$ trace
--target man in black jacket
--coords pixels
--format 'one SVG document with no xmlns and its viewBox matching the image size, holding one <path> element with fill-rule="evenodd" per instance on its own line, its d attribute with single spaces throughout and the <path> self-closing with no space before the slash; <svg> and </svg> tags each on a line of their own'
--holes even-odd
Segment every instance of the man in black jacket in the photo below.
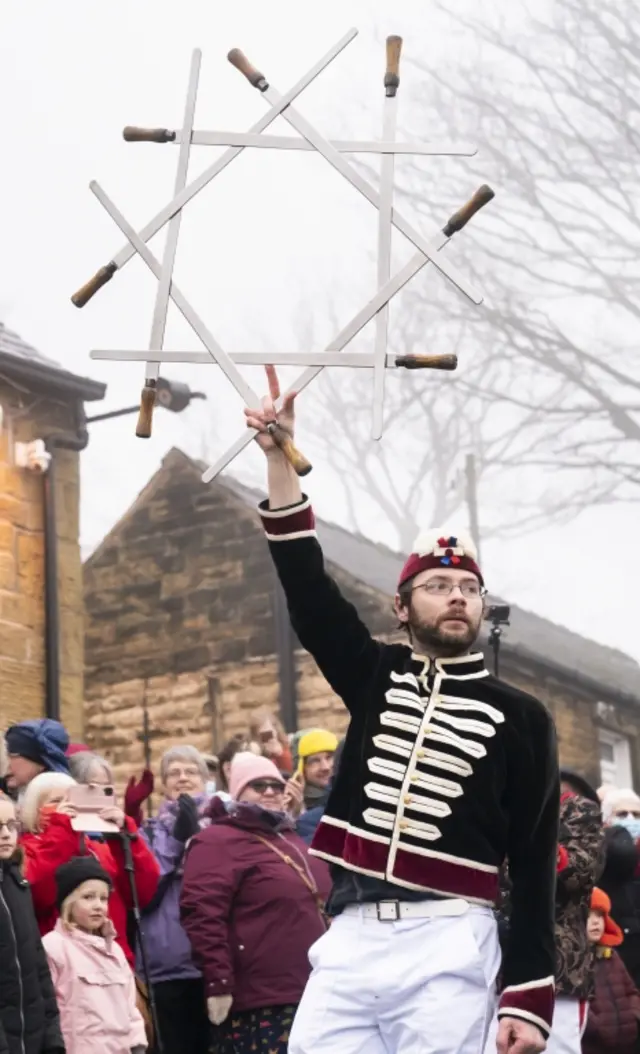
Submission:
<svg viewBox="0 0 640 1054">
<path fill-rule="evenodd" d="M 631 835 L 624 827 L 615 824 L 605 829 L 605 868 L 598 881 L 599 887 L 605 891 L 611 900 L 611 915 L 624 932 L 624 941 L 617 951 L 624 963 L 636 986 L 640 986 L 640 880 L 636 875 L 640 863 L 637 844 Z"/>
<path fill-rule="evenodd" d="M 325 569 L 309 501 L 302 495 L 297 477 L 267 431 L 279 393 L 274 369 L 268 368 L 270 395 L 261 409 L 244 411 L 267 457 L 269 500 L 261 504 L 261 516 L 295 631 L 351 714 L 341 765 L 310 851 L 332 864 L 334 886 L 328 909 L 335 919 L 328 933 L 310 951 L 313 972 L 291 1033 L 289 1054 L 371 1054 L 440 1051 L 444 1054 L 475 1054 L 481 1050 L 492 1012 L 499 955 L 494 906 L 500 868 L 508 855 L 512 885 L 511 941 L 502 969 L 505 986 L 499 1004 L 498 1054 L 537 1054 L 544 1049 L 553 1011 L 554 936 L 553 925 L 559 786 L 556 739 L 552 720 L 542 703 L 489 675 L 481 653 L 472 651 L 483 616 L 484 584 L 472 540 L 455 531 L 426 532 L 418 538 L 397 585 L 396 614 L 409 633 L 410 646 L 376 642 Z M 284 430 L 293 433 L 293 397 L 287 396 L 278 419 Z"/>
<path fill-rule="evenodd" d="M 49 968 L 38 929 L 28 884 L 20 873 L 20 850 L 16 850 L 17 828 L 14 804 L 6 797 L 0 795 L 0 1054 L 61 1054 L 65 1049 L 60 1027 L 59 1014 Z"/>
</svg>

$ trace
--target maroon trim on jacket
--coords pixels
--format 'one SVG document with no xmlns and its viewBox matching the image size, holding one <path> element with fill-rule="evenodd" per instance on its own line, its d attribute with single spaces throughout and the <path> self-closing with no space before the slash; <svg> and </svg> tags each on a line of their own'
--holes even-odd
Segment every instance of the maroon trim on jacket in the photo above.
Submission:
<svg viewBox="0 0 640 1054">
<path fill-rule="evenodd" d="M 500 998 L 497 1018 L 512 1017 L 527 1021 L 537 1026 L 546 1038 L 550 1035 L 554 1006 L 554 990 L 553 977 L 547 983 L 532 987 L 519 986 L 511 989 L 505 989 Z"/>
<path fill-rule="evenodd" d="M 499 872 L 486 871 L 461 862 L 457 863 L 437 857 L 411 852 L 398 846 L 394 863 L 387 874 L 387 863 L 389 855 L 389 845 L 360 836 L 323 818 L 320 822 L 312 842 L 311 853 L 347 868 L 359 869 L 382 879 L 394 880 L 429 892 L 436 891 L 444 896 L 445 892 L 453 897 L 461 897 L 491 905 L 497 901 L 499 887 Z"/>
<path fill-rule="evenodd" d="M 191 943 L 195 963 L 204 975 L 207 996 L 232 995 L 235 1011 L 298 1003 L 310 973 L 308 950 L 326 931 L 315 897 L 298 872 L 273 850 L 279 850 L 310 870 L 323 900 L 328 896 L 330 881 L 327 865 L 308 856 L 307 846 L 288 823 L 274 825 L 275 817 L 262 817 L 258 810 L 241 808 L 236 815 L 227 813 L 219 799 L 214 799 L 210 811 L 211 825 L 193 838 L 186 853 L 181 901 L 181 921 Z M 257 835 L 274 845 L 265 845 Z"/>
<path fill-rule="evenodd" d="M 296 536 L 307 536 L 315 531 L 315 518 L 313 510 L 307 498 L 305 498 L 302 504 L 297 504 L 290 509 L 270 510 L 268 501 L 263 501 L 259 507 L 262 523 L 268 539 L 272 541 L 285 540 L 290 540 Z"/>
</svg>

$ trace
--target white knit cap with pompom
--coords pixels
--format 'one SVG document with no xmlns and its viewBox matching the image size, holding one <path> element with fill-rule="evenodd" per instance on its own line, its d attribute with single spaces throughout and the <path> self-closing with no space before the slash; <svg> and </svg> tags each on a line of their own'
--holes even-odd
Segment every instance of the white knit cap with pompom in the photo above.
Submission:
<svg viewBox="0 0 640 1054">
<path fill-rule="evenodd" d="M 417 537 L 412 548 L 412 553 L 422 556 L 432 553 L 437 549 L 441 549 L 440 539 L 456 538 L 456 545 L 452 547 L 460 555 L 466 556 L 477 562 L 477 549 L 470 534 L 465 531 L 459 531 L 449 528 L 432 528 L 420 532 Z"/>
</svg>

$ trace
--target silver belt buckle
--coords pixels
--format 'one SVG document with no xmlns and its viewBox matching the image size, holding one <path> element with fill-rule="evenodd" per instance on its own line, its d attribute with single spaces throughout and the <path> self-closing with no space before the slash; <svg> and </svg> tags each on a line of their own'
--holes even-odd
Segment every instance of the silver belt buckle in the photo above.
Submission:
<svg viewBox="0 0 640 1054">
<path fill-rule="evenodd" d="M 376 903 L 377 917 L 379 921 L 383 922 L 400 920 L 400 901 L 382 901 Z"/>
</svg>

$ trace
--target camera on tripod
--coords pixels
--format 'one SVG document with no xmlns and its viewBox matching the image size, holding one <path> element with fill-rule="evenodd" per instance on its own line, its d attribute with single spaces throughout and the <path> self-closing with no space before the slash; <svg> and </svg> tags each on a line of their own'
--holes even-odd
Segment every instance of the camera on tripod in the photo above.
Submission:
<svg viewBox="0 0 640 1054">
<path fill-rule="evenodd" d="M 501 626 L 510 626 L 510 605 L 502 603 L 487 605 L 484 616 L 484 620 L 491 623 L 491 630 L 489 634 L 489 643 L 493 649 L 494 657 L 494 673 L 497 678 L 499 675 L 499 652 L 502 633 Z"/>
<path fill-rule="evenodd" d="M 509 625 L 510 611 L 510 606 L 506 604 L 497 604 L 487 607 L 484 617 L 485 621 L 491 622 L 494 626 L 505 625 Z"/>
</svg>

